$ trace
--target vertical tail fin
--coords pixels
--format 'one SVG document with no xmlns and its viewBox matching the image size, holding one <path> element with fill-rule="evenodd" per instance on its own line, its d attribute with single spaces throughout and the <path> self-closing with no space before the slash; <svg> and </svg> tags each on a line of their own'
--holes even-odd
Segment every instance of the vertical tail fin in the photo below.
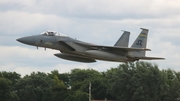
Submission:
<svg viewBox="0 0 180 101">
<path fill-rule="evenodd" d="M 128 47 L 129 41 L 130 32 L 126 31 L 124 31 L 124 33 L 122 35 L 115 44 L 114 46 L 119 46 Z"/>
<path fill-rule="evenodd" d="M 146 48 L 148 33 L 148 29 L 140 28 L 143 30 L 141 32 L 134 42 L 131 47 L 138 48 Z M 139 56 L 144 57 L 145 55 L 145 51 L 139 51 L 135 52 L 131 52 L 131 55 L 135 56 Z"/>
</svg>

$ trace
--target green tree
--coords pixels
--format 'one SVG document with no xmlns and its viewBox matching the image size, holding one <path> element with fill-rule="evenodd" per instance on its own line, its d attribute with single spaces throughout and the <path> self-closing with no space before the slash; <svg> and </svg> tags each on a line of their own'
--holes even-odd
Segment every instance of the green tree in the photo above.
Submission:
<svg viewBox="0 0 180 101">
<path fill-rule="evenodd" d="M 66 86 L 62 80 L 58 80 L 60 79 L 55 75 L 53 81 L 54 81 L 53 84 L 52 89 L 54 101 L 63 101 L 69 96 L 69 92 Z"/>
<path fill-rule="evenodd" d="M 18 80 L 21 78 L 21 75 L 15 72 L 9 72 L 3 71 L 1 72 L 0 73 L 0 77 L 3 77 L 10 80 L 12 82 L 12 86 L 13 84 L 14 86 L 17 81 Z"/>
<path fill-rule="evenodd" d="M 106 98 L 111 98 L 107 91 L 108 85 L 107 87 L 108 83 L 108 80 L 106 76 L 106 73 L 104 72 L 99 72 L 95 70 L 91 69 L 73 69 L 71 72 L 70 77 L 72 89 L 72 91 L 81 91 L 88 94 L 89 90 L 89 85 L 90 81 L 92 86 L 91 88 L 92 96 L 93 99 L 100 100 Z"/>
<path fill-rule="evenodd" d="M 105 98 L 110 99 L 115 99 L 118 101 L 175 101 L 180 100 L 180 72 L 177 72 L 170 69 L 164 70 L 159 70 L 157 65 L 145 62 L 136 62 L 132 63 L 125 63 L 121 64 L 116 68 L 112 68 L 104 72 L 99 72 L 95 70 L 91 69 L 74 69 L 69 73 L 59 73 L 58 70 L 54 70 L 47 74 L 42 72 L 32 73 L 21 78 L 19 74 L 15 72 L 8 72 L 4 71 L 0 72 L 0 101 L 84 101 L 88 100 L 89 92 L 89 83 L 91 82 L 92 99 L 101 100 Z"/>
<path fill-rule="evenodd" d="M 5 88 L 4 86 L 4 90 L 7 89 L 6 87 L 8 87 L 9 93 L 9 97 L 6 99 L 3 100 L 16 101 L 20 100 L 19 99 L 17 93 L 16 95 L 16 90 L 14 88 L 15 83 L 16 85 L 17 80 L 21 79 L 20 78 L 20 74 L 19 74 L 15 72 L 9 72 L 3 71 L 1 72 L 0 73 L 0 77 L 2 81 L 1 80 L 1 85 L 2 83 L 6 84 L 6 86 Z M 4 98 L 2 97 L 6 95 L 5 91 L 3 96 L 3 94 L 0 94 L 1 97 L 0 98 Z M 3 87 L 0 87 L 2 90 L 1 90 L 3 93 Z"/>
<path fill-rule="evenodd" d="M 64 101 L 88 101 L 89 97 L 88 93 L 80 91 L 81 90 L 76 90 L 78 91 L 73 92 L 71 96 L 70 94 Z"/>
<path fill-rule="evenodd" d="M 30 76 L 27 75 L 21 79 L 17 81 L 15 88 L 16 86 L 16 90 L 18 95 L 20 99 L 20 101 L 43 101 L 52 100 L 52 96 L 51 87 L 53 82 L 54 81 L 50 79 L 47 75 L 47 74 L 40 72 L 36 72 L 38 73 L 33 72 Z"/>
<path fill-rule="evenodd" d="M 67 73 L 61 73 L 63 74 L 59 73 L 59 71 L 58 70 L 55 70 L 51 71 L 51 73 L 48 73 L 48 76 L 53 79 L 54 79 L 54 75 L 55 76 L 59 77 L 57 78 L 63 81 L 66 86 L 66 87 L 70 87 L 70 76 L 69 75 L 71 74 Z"/>
<path fill-rule="evenodd" d="M 5 78 L 0 77 L 0 101 L 7 101 L 11 99 L 11 81 Z"/>
<path fill-rule="evenodd" d="M 110 88 L 111 92 L 111 94 L 115 96 L 117 100 L 126 101 L 161 101 L 163 94 L 162 95 L 164 84 L 165 86 L 165 80 L 161 72 L 158 68 L 157 65 L 153 65 L 149 63 L 143 62 L 138 62 L 134 63 L 129 63 L 121 64 L 118 68 L 116 72 L 116 73 L 113 74 L 112 79 L 108 80 L 110 81 L 108 82 L 112 84 Z"/>
<path fill-rule="evenodd" d="M 107 93 L 107 83 L 105 77 L 101 77 L 103 76 L 95 78 L 92 80 L 91 81 L 91 91 L 92 99 L 101 100 L 105 98 L 109 98 L 109 95 Z M 89 82 L 90 84 L 89 80 L 85 80 L 85 81 L 80 83 L 82 84 L 79 86 L 81 86 L 79 90 L 83 91 L 87 93 L 89 92 Z M 80 84 L 79 82 L 78 84 Z"/>
<path fill-rule="evenodd" d="M 90 81 L 94 79 L 99 77 L 100 76 L 102 75 L 97 71 L 92 69 L 86 69 L 88 70 L 84 69 L 73 69 L 72 71 L 71 69 L 70 79 L 70 83 L 73 90 L 77 90 L 80 89 L 83 84 L 84 83 L 86 82 L 84 82 L 85 80 L 88 85 Z"/>
<path fill-rule="evenodd" d="M 164 94 L 163 101 L 175 101 L 180 100 L 180 72 L 176 72 L 170 69 L 166 70 L 164 70 L 162 71 L 164 75 L 166 82 L 166 84 L 164 88 Z"/>
</svg>

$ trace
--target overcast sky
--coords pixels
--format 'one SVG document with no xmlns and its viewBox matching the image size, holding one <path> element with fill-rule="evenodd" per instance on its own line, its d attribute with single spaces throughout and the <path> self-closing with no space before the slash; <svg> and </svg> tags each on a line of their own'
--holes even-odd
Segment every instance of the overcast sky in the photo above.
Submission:
<svg viewBox="0 0 180 101">
<path fill-rule="evenodd" d="M 180 1 L 178 0 L 0 0 L 0 71 L 15 71 L 22 75 L 29 74 L 34 71 L 49 72 L 56 69 L 61 73 L 68 72 L 75 68 L 79 68 L 83 69 L 92 68 L 99 71 L 105 71 L 112 67 L 116 67 L 121 63 L 113 62 L 99 61 L 95 63 L 89 63 L 91 64 L 75 62 L 64 60 L 56 57 L 52 54 L 59 53 L 59 51 L 50 49 L 45 50 L 42 48 L 36 49 L 36 47 L 30 46 L 17 42 L 16 39 L 21 37 L 38 34 L 47 30 L 54 30 L 65 34 L 73 38 L 84 41 L 97 44 L 104 45 L 113 45 L 123 33 L 121 30 L 126 30 L 131 32 L 130 41 L 129 47 L 141 31 L 140 28 L 145 28 L 149 29 L 147 48 L 149 48 L 153 51 L 147 52 L 146 56 L 150 56 L 165 57 L 167 60 L 158 60 L 148 61 L 146 62 L 156 63 L 161 69 L 165 69 L 170 68 L 177 71 L 180 71 Z"/>
</svg>

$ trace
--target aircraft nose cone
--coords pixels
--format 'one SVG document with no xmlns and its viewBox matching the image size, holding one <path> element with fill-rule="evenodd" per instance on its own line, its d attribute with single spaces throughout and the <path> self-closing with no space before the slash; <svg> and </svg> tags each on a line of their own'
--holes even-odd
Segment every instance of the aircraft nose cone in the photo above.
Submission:
<svg viewBox="0 0 180 101">
<path fill-rule="evenodd" d="M 27 36 L 29 37 L 24 37 L 16 39 L 18 41 L 22 43 L 30 45 L 34 45 L 35 44 L 35 40 L 34 36 Z"/>
</svg>

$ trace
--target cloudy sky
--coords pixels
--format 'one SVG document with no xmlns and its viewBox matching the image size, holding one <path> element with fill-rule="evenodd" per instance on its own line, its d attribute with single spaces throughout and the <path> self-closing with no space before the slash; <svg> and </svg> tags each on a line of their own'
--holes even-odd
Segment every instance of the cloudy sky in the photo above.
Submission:
<svg viewBox="0 0 180 101">
<path fill-rule="evenodd" d="M 99 61 L 95 63 L 81 63 L 64 60 L 56 57 L 52 54 L 59 53 L 59 51 L 50 49 L 45 50 L 42 48 L 36 49 L 36 47 L 30 46 L 17 42 L 16 39 L 25 36 L 39 34 L 44 31 L 49 30 L 54 30 L 65 34 L 73 38 L 92 43 L 103 45 L 113 45 L 122 34 L 122 30 L 126 30 L 131 32 L 130 41 L 129 47 L 140 32 L 140 28 L 145 28 L 149 29 L 149 32 L 147 48 L 149 48 L 153 51 L 147 52 L 146 56 L 152 56 L 165 57 L 167 60 L 151 61 L 147 62 L 155 63 L 162 69 L 170 68 L 174 70 L 180 71 L 180 0 L 0 0 L 0 71 L 15 71 L 22 75 L 29 74 L 34 71 L 49 72 L 56 69 L 61 73 L 68 72 L 74 68 L 91 68 L 95 69 L 99 71 L 105 71 L 112 67 L 116 67 L 121 63 L 113 62 Z"/>
</svg>

